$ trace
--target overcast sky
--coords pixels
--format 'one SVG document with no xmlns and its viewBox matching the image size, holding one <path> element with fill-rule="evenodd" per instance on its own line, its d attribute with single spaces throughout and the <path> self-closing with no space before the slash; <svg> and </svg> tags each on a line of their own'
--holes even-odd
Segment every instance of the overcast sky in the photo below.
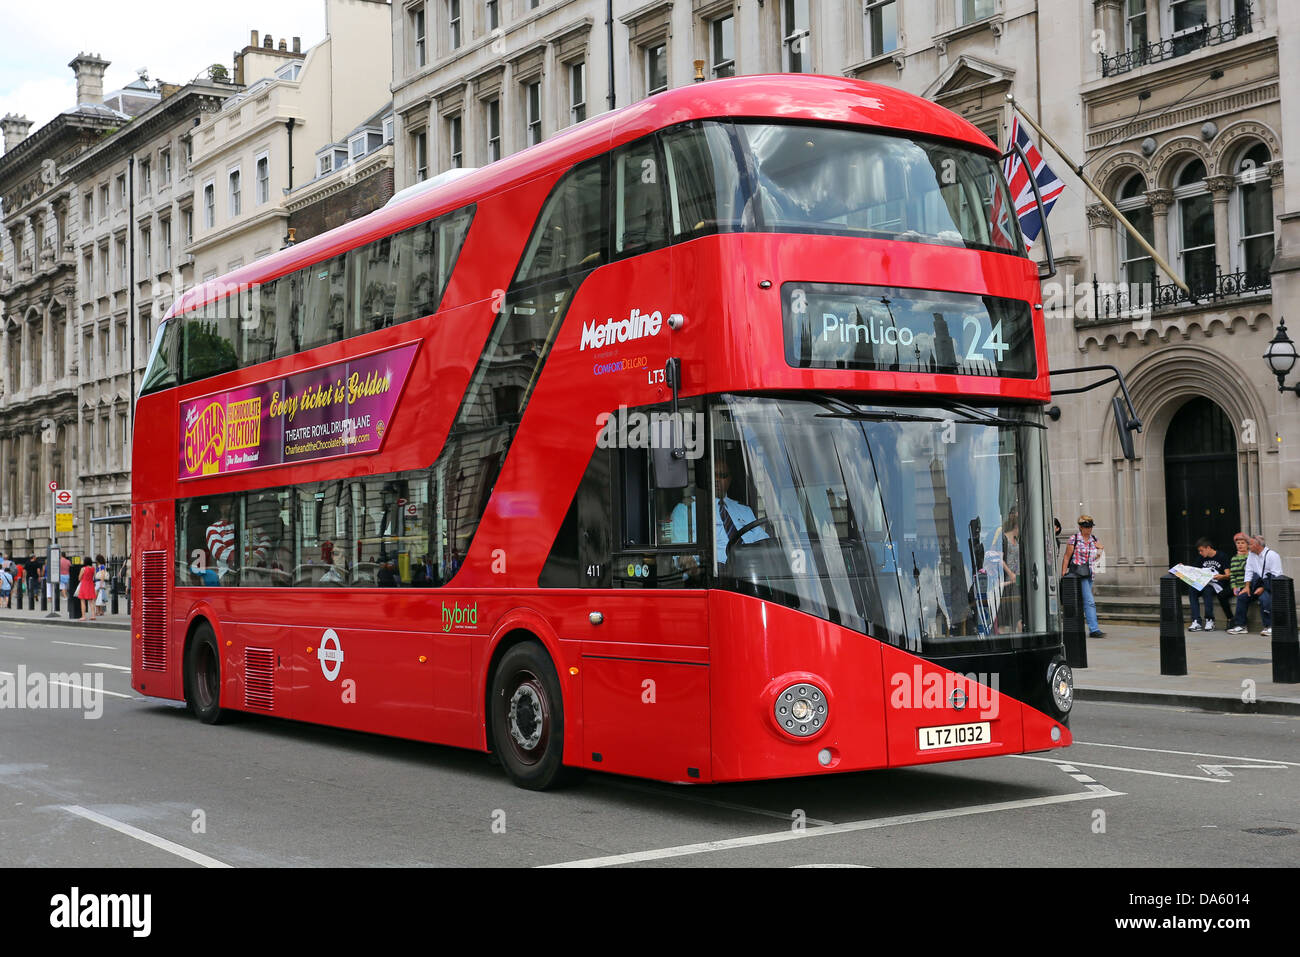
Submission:
<svg viewBox="0 0 1300 957">
<path fill-rule="evenodd" d="M 80 52 L 95 53 L 111 63 L 104 80 L 105 94 L 131 83 L 139 69 L 146 68 L 151 79 L 184 84 L 216 61 L 231 68 L 233 52 L 248 44 L 250 30 L 257 29 L 260 38 L 269 32 L 276 39 L 301 36 L 303 51 L 325 38 L 324 0 L 223 0 L 219 4 L 148 0 L 0 0 L 0 26 L 7 42 L 0 63 L 0 114 L 25 114 L 33 123 L 32 133 L 76 102 L 74 72 L 66 65 Z"/>
</svg>

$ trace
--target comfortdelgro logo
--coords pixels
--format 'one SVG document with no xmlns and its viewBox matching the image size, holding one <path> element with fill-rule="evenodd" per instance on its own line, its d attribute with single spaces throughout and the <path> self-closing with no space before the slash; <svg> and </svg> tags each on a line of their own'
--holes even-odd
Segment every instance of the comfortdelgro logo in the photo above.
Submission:
<svg viewBox="0 0 1300 957">
<path fill-rule="evenodd" d="M 658 335 L 662 325 L 662 313 L 657 310 L 649 314 L 644 314 L 638 309 L 634 308 L 628 318 L 616 321 L 611 317 L 603 322 L 592 320 L 584 325 L 581 338 L 580 352 L 589 348 L 598 349 L 612 345 Z"/>
<path fill-rule="evenodd" d="M 442 605 L 442 623 L 444 632 L 450 632 L 454 627 L 464 625 L 477 626 L 477 602 L 461 607 L 455 601 L 450 609 L 444 601 Z"/>
</svg>

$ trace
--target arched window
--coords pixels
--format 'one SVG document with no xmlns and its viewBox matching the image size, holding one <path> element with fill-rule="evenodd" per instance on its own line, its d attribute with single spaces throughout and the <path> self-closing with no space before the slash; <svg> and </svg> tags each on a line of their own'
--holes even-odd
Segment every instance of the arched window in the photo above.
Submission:
<svg viewBox="0 0 1300 957">
<path fill-rule="evenodd" d="M 1245 272 L 1248 287 L 1266 286 L 1269 282 L 1269 271 L 1274 254 L 1274 224 L 1271 180 L 1268 170 L 1268 164 L 1272 158 L 1267 146 L 1258 142 L 1243 150 L 1231 167 L 1236 183 L 1233 198 L 1234 209 L 1230 219 L 1235 234 L 1233 246 L 1234 270 Z"/>
<path fill-rule="evenodd" d="M 1214 220 L 1212 197 L 1205 182 L 1206 174 L 1205 164 L 1196 157 L 1183 166 L 1176 178 L 1174 191 L 1178 214 L 1173 225 L 1183 278 L 1196 296 L 1213 292 L 1216 276 Z"/>
<path fill-rule="evenodd" d="M 1140 173 L 1134 173 L 1121 186 L 1116 197 L 1116 206 L 1144 238 L 1154 245 L 1154 238 L 1152 212 L 1146 200 L 1146 181 Z M 1131 287 L 1136 284 L 1146 285 L 1155 283 L 1155 266 L 1150 256 L 1126 229 L 1119 225 L 1117 232 L 1119 247 L 1120 281 Z M 1148 288 L 1139 301 L 1151 302 L 1151 292 Z"/>
</svg>

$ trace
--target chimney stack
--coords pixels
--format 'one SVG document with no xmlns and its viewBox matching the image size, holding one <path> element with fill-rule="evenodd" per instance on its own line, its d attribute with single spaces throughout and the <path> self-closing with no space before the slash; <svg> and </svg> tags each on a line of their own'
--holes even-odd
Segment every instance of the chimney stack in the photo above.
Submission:
<svg viewBox="0 0 1300 957">
<path fill-rule="evenodd" d="M 77 104 L 103 104 L 103 79 L 110 62 L 102 59 L 96 54 L 81 53 L 68 64 L 75 74 L 77 86 L 76 100 Z"/>
<path fill-rule="evenodd" d="M 271 34 L 268 32 L 265 36 L 263 45 L 264 49 L 274 49 L 274 42 Z"/>
<path fill-rule="evenodd" d="M 278 50 L 281 52 L 287 52 L 287 44 L 285 39 L 281 38 L 278 43 Z"/>
<path fill-rule="evenodd" d="M 296 54 L 301 53 L 301 38 L 297 36 L 292 38 L 292 52 Z"/>
<path fill-rule="evenodd" d="M 256 47 L 259 43 L 259 35 L 257 30 L 250 30 L 250 39 L 249 46 Z"/>
<path fill-rule="evenodd" d="M 13 114 L 6 114 L 0 122 L 0 128 L 3 132 L 5 154 L 9 152 L 23 140 L 24 141 L 33 123 L 24 116 Z"/>
</svg>

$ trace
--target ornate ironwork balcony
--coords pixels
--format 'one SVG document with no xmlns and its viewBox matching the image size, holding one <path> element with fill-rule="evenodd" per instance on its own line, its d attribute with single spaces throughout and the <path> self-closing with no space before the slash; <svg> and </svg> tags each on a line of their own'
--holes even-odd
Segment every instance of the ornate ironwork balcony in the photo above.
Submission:
<svg viewBox="0 0 1300 957">
<path fill-rule="evenodd" d="M 1117 319 L 1131 319 L 1153 311 L 1157 312 L 1182 307 L 1193 307 L 1271 290 L 1271 275 L 1266 269 L 1238 271 L 1226 274 L 1216 270 L 1216 276 L 1189 280 L 1190 295 L 1174 283 L 1155 283 L 1111 284 L 1101 283 L 1093 276 L 1094 310 L 1095 321 L 1107 321 Z"/>
<path fill-rule="evenodd" d="M 1141 45 L 1134 49 L 1108 56 L 1104 53 L 1100 54 L 1102 77 L 1109 77 L 1118 75 L 1146 65 L 1178 57 L 1206 47 L 1225 43 L 1251 32 L 1253 4 L 1250 0 L 1236 3 L 1234 16 L 1213 24 L 1204 22 L 1198 27 L 1171 37 L 1163 38 Z"/>
</svg>

